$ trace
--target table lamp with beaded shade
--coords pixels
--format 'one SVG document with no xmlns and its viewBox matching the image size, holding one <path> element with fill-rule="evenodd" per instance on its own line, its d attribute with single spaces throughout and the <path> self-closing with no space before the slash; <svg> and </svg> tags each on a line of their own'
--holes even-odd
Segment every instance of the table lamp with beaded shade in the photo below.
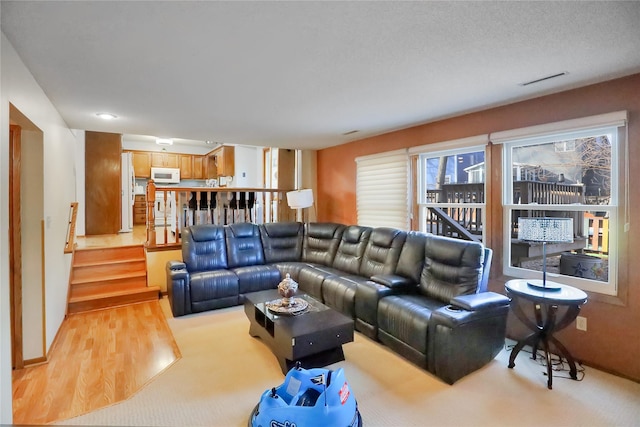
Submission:
<svg viewBox="0 0 640 427">
<path fill-rule="evenodd" d="M 542 280 L 528 280 L 528 286 L 544 291 L 552 291 L 560 289 L 560 285 L 554 282 L 546 280 L 546 243 L 569 243 L 573 242 L 573 218 L 535 217 L 520 217 L 518 220 L 518 239 L 527 242 L 538 242 L 543 244 L 543 276 Z"/>
</svg>

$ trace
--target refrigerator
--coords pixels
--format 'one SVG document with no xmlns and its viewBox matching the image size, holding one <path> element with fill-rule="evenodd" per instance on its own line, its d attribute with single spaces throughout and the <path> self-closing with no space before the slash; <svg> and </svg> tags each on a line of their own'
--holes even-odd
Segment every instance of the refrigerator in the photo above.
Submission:
<svg viewBox="0 0 640 427">
<path fill-rule="evenodd" d="M 135 200 L 135 176 L 133 164 L 132 153 L 122 153 L 121 158 L 121 233 L 133 231 L 133 207 Z"/>
</svg>

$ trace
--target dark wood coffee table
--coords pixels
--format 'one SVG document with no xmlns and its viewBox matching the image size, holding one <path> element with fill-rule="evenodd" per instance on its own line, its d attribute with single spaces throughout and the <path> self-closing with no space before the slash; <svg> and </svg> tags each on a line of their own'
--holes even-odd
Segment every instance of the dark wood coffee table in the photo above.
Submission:
<svg viewBox="0 0 640 427">
<path fill-rule="evenodd" d="M 266 303 L 281 298 L 276 289 L 246 294 L 244 305 L 244 310 L 250 322 L 249 334 L 254 337 L 259 337 L 269 347 L 276 357 L 282 370 L 285 374 L 299 361 L 304 368 L 320 367 L 344 360 L 342 345 L 354 340 L 354 323 L 352 319 L 328 307 L 307 295 L 295 295 L 309 303 L 309 307 L 305 312 L 295 315 L 283 315 L 274 313 L 266 307 Z"/>
</svg>

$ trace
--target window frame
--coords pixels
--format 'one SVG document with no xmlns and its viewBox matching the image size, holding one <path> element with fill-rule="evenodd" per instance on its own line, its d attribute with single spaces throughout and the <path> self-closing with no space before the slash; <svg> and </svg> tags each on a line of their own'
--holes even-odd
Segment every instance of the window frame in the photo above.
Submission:
<svg viewBox="0 0 640 427">
<path fill-rule="evenodd" d="M 511 265 L 511 251 L 512 247 L 511 224 L 513 210 L 584 212 L 600 211 L 608 213 L 609 224 L 608 277 L 607 282 L 547 272 L 547 277 L 555 281 L 576 287 L 583 290 L 604 295 L 619 296 L 619 252 L 621 237 L 621 191 L 624 184 L 622 171 L 628 171 L 628 164 L 622 162 L 621 151 L 627 148 L 626 127 L 626 111 L 603 115 L 533 127 L 534 128 L 503 132 L 491 140 L 495 143 L 503 144 L 502 183 L 503 233 L 503 273 L 508 276 L 540 279 L 543 272 Z M 518 204 L 513 200 L 512 153 L 514 148 L 571 139 L 582 138 L 604 134 L 611 135 L 611 182 L 610 201 L 609 205 L 577 204 Z"/>
<path fill-rule="evenodd" d="M 427 233 L 426 226 L 427 211 L 430 207 L 465 208 L 473 208 L 481 210 L 482 232 L 479 236 L 482 243 L 486 242 L 486 235 L 487 229 L 486 225 L 487 205 L 487 174 L 485 169 L 483 184 L 484 202 L 480 203 L 435 203 L 426 201 L 426 159 L 444 156 L 456 156 L 462 154 L 469 154 L 475 152 L 484 152 L 485 166 L 489 155 L 488 135 L 481 135 L 472 137 L 449 141 L 440 142 L 411 149 L 410 154 L 418 157 L 417 166 L 417 201 L 419 216 L 419 231 Z"/>
</svg>

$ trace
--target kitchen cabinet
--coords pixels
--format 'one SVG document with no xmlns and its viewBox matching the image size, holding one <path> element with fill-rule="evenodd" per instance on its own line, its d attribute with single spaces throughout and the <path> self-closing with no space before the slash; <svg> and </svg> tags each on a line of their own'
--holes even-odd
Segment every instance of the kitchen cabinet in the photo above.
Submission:
<svg viewBox="0 0 640 427">
<path fill-rule="evenodd" d="M 179 168 L 179 155 L 175 153 L 157 152 L 151 152 L 151 167 Z"/>
<path fill-rule="evenodd" d="M 207 179 L 206 168 L 206 156 L 193 156 L 192 166 L 193 170 L 193 179 Z"/>
<path fill-rule="evenodd" d="M 132 151 L 132 158 L 134 170 L 135 177 L 142 178 L 150 178 L 151 157 L 149 152 Z"/>
<path fill-rule="evenodd" d="M 146 195 L 135 195 L 133 210 L 133 225 L 142 225 L 146 224 Z"/>
<path fill-rule="evenodd" d="M 235 172 L 235 146 L 222 146 L 212 151 L 208 156 L 207 175 L 208 178 L 218 178 L 222 176 L 234 176 Z"/>
<path fill-rule="evenodd" d="M 180 175 L 181 179 L 194 179 L 193 168 L 193 160 L 194 156 L 187 154 L 180 154 Z"/>
</svg>

